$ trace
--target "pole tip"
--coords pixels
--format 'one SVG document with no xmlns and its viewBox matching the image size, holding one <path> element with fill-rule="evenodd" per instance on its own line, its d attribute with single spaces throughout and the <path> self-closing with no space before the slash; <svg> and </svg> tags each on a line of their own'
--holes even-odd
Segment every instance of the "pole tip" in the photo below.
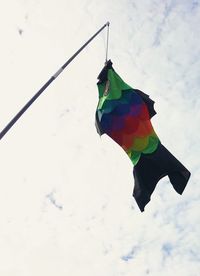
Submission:
<svg viewBox="0 0 200 276">
<path fill-rule="evenodd" d="M 110 24 L 109 20 L 106 24 L 108 27 Z"/>
</svg>

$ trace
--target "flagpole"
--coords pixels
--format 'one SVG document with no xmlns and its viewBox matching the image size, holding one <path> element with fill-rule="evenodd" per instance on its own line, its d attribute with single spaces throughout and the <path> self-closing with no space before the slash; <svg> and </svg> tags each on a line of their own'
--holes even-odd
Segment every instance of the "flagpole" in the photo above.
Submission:
<svg viewBox="0 0 200 276">
<path fill-rule="evenodd" d="M 33 103 L 45 90 L 63 71 L 73 60 L 94 38 L 107 26 L 109 27 L 110 22 L 108 22 L 102 26 L 86 43 L 82 45 L 82 47 L 75 52 L 59 69 L 38 91 L 24 106 L 13 118 L 5 127 L 0 133 L 0 141 L 4 136 L 11 128 L 24 113 Z"/>
</svg>

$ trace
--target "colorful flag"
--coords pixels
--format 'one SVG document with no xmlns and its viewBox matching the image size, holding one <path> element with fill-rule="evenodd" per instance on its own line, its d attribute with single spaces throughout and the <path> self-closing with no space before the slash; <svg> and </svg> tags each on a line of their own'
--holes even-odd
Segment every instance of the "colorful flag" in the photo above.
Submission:
<svg viewBox="0 0 200 276">
<path fill-rule="evenodd" d="M 137 89 L 134 89 L 125 83 L 115 71 L 112 66 L 112 62 L 109 60 L 99 75 L 98 80 L 99 100 L 96 112 L 96 127 L 99 134 L 106 134 L 122 147 L 129 157 L 134 166 L 133 172 L 135 183 L 133 195 L 141 211 L 144 211 L 144 207 L 149 201 L 157 183 L 161 178 L 167 175 L 175 190 L 181 195 L 190 177 L 190 172 L 163 146 L 154 130 L 150 120 L 156 113 L 154 109 L 154 101 L 151 100 L 148 95 Z"/>
</svg>

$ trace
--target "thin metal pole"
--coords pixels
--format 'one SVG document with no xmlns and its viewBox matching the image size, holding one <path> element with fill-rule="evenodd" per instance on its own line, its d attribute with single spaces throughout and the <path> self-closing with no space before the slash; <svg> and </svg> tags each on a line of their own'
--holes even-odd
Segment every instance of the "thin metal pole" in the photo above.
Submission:
<svg viewBox="0 0 200 276">
<path fill-rule="evenodd" d="M 25 105 L 13 118 L 0 133 L 0 141 L 4 136 L 11 128 L 23 114 L 33 103 L 44 91 L 63 71 L 68 65 L 68 64 L 72 62 L 75 57 L 94 39 L 106 26 L 109 26 L 109 22 L 108 22 L 100 28 L 82 47 L 78 50 L 77 50 L 73 56 L 68 59 L 58 71 L 44 84 L 40 89 Z"/>
</svg>

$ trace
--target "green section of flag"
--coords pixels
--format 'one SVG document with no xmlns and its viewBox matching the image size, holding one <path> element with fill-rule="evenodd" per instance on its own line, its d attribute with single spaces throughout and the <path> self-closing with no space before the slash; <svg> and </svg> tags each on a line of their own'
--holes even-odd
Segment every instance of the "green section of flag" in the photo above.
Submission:
<svg viewBox="0 0 200 276">
<path fill-rule="evenodd" d="M 99 99 L 98 109 L 102 109 L 105 101 L 108 100 L 115 100 L 121 98 L 123 90 L 133 89 L 132 88 L 124 82 L 116 72 L 111 69 L 109 69 L 108 72 L 109 90 L 110 91 L 106 94 L 108 95 L 104 95 L 105 89 L 105 84 L 100 84 L 98 85 L 99 91 L 99 95 L 100 101 Z"/>
</svg>

